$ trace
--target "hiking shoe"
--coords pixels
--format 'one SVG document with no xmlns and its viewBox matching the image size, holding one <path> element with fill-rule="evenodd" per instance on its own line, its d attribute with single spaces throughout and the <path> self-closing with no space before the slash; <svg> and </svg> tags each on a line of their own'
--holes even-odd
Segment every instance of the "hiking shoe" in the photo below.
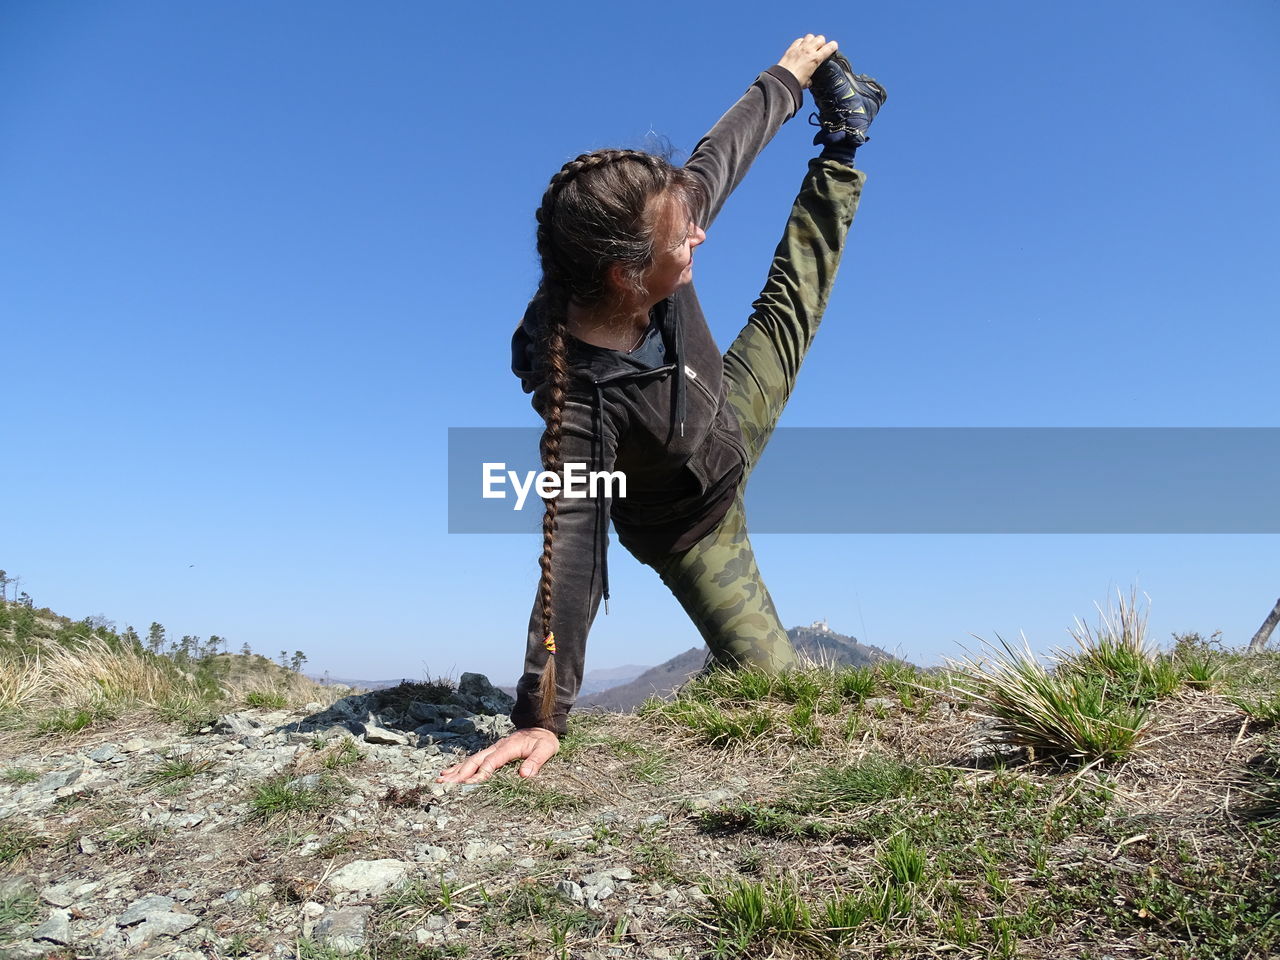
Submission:
<svg viewBox="0 0 1280 960">
<path fill-rule="evenodd" d="M 819 112 L 810 116 L 810 123 L 822 128 L 814 135 L 814 144 L 833 145 L 845 143 L 855 148 L 869 141 L 866 130 L 887 98 L 887 93 L 877 81 L 865 75 L 854 74 L 848 60 L 841 53 L 837 52 L 817 68 L 812 78 L 810 91 Z"/>
</svg>

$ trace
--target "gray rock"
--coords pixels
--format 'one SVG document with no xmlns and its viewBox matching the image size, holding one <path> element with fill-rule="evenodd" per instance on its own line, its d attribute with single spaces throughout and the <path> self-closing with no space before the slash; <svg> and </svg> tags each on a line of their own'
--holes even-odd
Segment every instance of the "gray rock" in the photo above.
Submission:
<svg viewBox="0 0 1280 960">
<path fill-rule="evenodd" d="M 466 841 L 463 846 L 462 855 L 464 860 L 471 862 L 494 859 L 506 856 L 509 852 L 507 848 L 500 844 L 477 840 Z"/>
<path fill-rule="evenodd" d="M 86 754 L 87 758 L 96 762 L 101 763 L 107 762 L 117 758 L 120 752 L 119 745 L 112 743 L 108 743 L 102 745 Z"/>
<path fill-rule="evenodd" d="M 383 727 L 365 724 L 364 738 L 367 743 L 385 745 L 408 745 L 408 738 L 401 734 Z"/>
<path fill-rule="evenodd" d="M 578 883 L 568 880 L 559 880 L 555 886 L 556 890 L 568 898 L 575 903 L 582 903 L 586 900 L 583 889 Z"/>
<path fill-rule="evenodd" d="M 583 885 L 602 885 L 616 881 L 627 881 L 632 879 L 634 873 L 628 868 L 624 866 L 600 870 L 588 875 L 583 878 Z"/>
<path fill-rule="evenodd" d="M 485 716 L 481 715 L 471 718 L 477 733 L 496 739 L 503 737 L 514 731 L 515 727 L 509 716 L 503 715 Z"/>
<path fill-rule="evenodd" d="M 350 892 L 362 896 L 379 896 L 401 883 L 411 869 L 409 864 L 397 860 L 384 859 L 372 861 L 355 861 L 334 872 L 329 878 L 328 883 L 333 890 L 340 892 Z"/>
<path fill-rule="evenodd" d="M 470 735 L 477 732 L 477 727 L 474 718 L 458 718 L 449 722 L 445 728 L 444 732 L 459 735 Z"/>
<path fill-rule="evenodd" d="M 366 942 L 365 928 L 373 908 L 369 906 L 350 906 L 335 909 L 327 913 L 314 927 L 314 935 L 339 953 L 347 954 L 354 953 L 362 949 Z"/>
<path fill-rule="evenodd" d="M 239 713 L 232 713 L 219 717 L 213 726 L 214 732 L 224 733 L 237 737 L 258 737 L 263 736 L 265 732 L 261 728 L 261 724 L 255 719 Z"/>
<path fill-rule="evenodd" d="M 195 915 L 171 913 L 156 913 L 149 916 L 147 920 L 130 928 L 128 936 L 130 946 L 134 947 L 162 936 L 176 936 L 196 925 L 200 921 Z"/>
<path fill-rule="evenodd" d="M 35 791 L 41 793 L 52 793 L 73 783 L 81 776 L 82 769 L 78 767 L 74 769 L 54 771 L 45 775 L 35 786 Z"/>
<path fill-rule="evenodd" d="M 692 811 L 703 811 L 717 807 L 736 799 L 737 795 L 734 791 L 723 789 L 717 789 L 704 794 L 692 796 L 686 800 L 686 807 Z"/>
<path fill-rule="evenodd" d="M 515 702 L 513 698 L 492 685 L 484 675 L 473 673 L 463 673 L 458 685 L 458 699 L 477 713 L 500 714 L 509 713 Z"/>
<path fill-rule="evenodd" d="M 46 941 L 60 945 L 67 945 L 71 944 L 70 916 L 69 911 L 59 909 L 51 912 L 48 918 L 31 935 L 31 939 L 38 941 Z"/>
<path fill-rule="evenodd" d="M 148 895 L 132 903 L 116 921 L 118 926 L 125 927 L 141 923 L 155 915 L 160 915 L 169 912 L 176 902 L 173 898 L 156 895 Z"/>
<path fill-rule="evenodd" d="M 459 705 L 453 704 L 430 704 L 420 701 L 412 701 L 407 708 L 407 715 L 413 720 L 423 724 L 439 726 L 452 719 L 469 715 L 471 711 Z"/>
<path fill-rule="evenodd" d="M 55 907 L 66 908 L 87 897 L 100 887 L 100 883 L 89 881 L 70 881 L 48 887 L 41 892 L 41 898 Z"/>
</svg>

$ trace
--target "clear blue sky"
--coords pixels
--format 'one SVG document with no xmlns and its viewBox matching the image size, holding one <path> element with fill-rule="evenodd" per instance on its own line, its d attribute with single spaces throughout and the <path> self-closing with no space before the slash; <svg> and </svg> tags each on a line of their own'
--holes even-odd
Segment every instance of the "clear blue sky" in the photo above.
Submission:
<svg viewBox="0 0 1280 960">
<path fill-rule="evenodd" d="M 518 675 L 539 547 L 536 537 L 447 535 L 444 479 L 448 426 L 530 426 L 536 419 L 508 368 L 508 336 L 537 280 L 531 216 L 551 172 L 585 148 L 651 144 L 656 133 L 684 152 L 795 35 L 823 31 L 891 94 L 858 162 L 871 176 L 829 314 L 782 423 L 792 426 L 1278 426 L 1275 353 L 1280 305 L 1280 127 L 1280 4 L 1250 0 L 1234 3 L 561 4 L 0 2 L 0 408 L 6 436 L 0 463 L 0 561 L 43 606 L 181 634 L 219 634 L 267 653 L 304 649 L 314 670 L 367 679 L 480 670 L 503 682 Z M 976 635 L 1026 635 L 1041 650 L 1068 640 L 1064 629 L 1117 587 L 1150 593 L 1152 632 L 1222 629 L 1230 642 L 1245 643 L 1280 592 L 1277 536 L 766 536 L 754 538 L 761 565 L 786 624 L 828 617 L 834 628 L 931 663 Z M 698 293 L 722 345 L 744 320 L 811 148 L 801 117 L 781 131 L 710 232 L 696 264 Z M 614 545 L 612 613 L 593 630 L 587 668 L 662 661 L 699 640 L 657 578 Z"/>
</svg>

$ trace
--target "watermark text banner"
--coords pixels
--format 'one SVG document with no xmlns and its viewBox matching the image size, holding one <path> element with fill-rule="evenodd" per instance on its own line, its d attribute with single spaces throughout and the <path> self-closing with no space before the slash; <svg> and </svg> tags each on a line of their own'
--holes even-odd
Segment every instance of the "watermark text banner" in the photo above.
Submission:
<svg viewBox="0 0 1280 960">
<path fill-rule="evenodd" d="M 783 428 L 776 431 L 746 487 L 747 526 L 754 533 L 1280 533 L 1280 428 Z M 516 510 L 517 486 L 542 469 L 538 456 L 539 428 L 450 428 L 449 433 L 449 532 L 454 533 L 527 533 L 540 529 L 543 501 L 530 492 Z M 499 484 L 494 477 L 515 474 Z"/>
</svg>

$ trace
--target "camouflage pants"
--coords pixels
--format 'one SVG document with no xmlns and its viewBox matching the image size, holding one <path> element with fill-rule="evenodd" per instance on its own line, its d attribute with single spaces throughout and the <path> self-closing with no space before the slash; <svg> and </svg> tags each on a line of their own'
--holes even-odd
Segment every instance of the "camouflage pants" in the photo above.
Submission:
<svg viewBox="0 0 1280 960">
<path fill-rule="evenodd" d="M 731 666 L 748 665 L 774 673 L 796 665 L 795 653 L 760 574 L 747 531 L 743 502 L 745 483 L 765 447 L 793 389 L 800 366 L 822 318 L 839 265 L 846 235 L 858 205 L 865 174 L 840 163 L 813 159 L 792 208 L 783 237 L 776 250 L 765 285 L 747 323 L 723 358 L 730 402 L 742 428 L 748 459 L 736 500 L 720 524 L 689 549 L 666 558 L 655 567 L 710 647 L 709 662 Z"/>
</svg>

